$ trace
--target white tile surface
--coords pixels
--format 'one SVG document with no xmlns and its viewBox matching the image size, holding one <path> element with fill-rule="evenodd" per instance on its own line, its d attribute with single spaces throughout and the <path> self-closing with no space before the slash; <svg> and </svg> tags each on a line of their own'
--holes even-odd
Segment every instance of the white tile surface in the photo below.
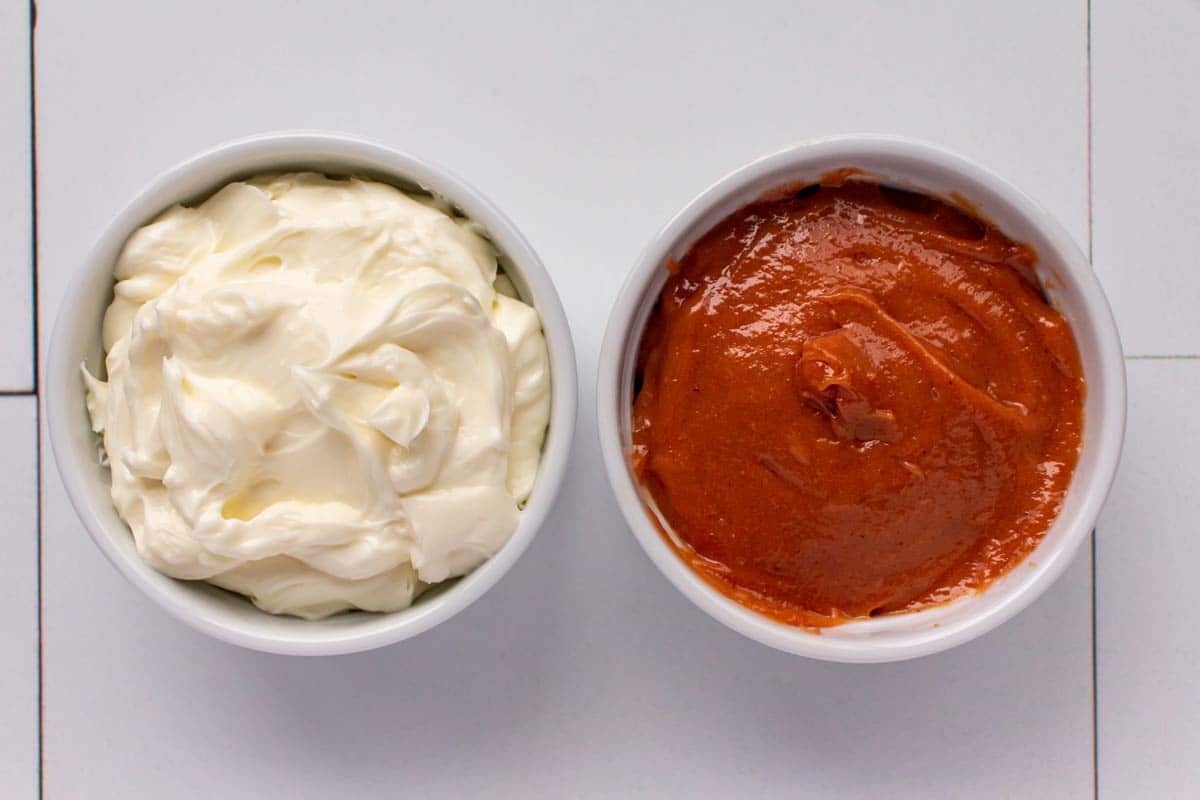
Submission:
<svg viewBox="0 0 1200 800">
<path fill-rule="evenodd" d="M 4 798 L 19 800 L 38 797 L 38 708 L 37 487 L 36 447 L 37 441 L 36 399 L 32 397 L 0 397 L 0 442 L 4 443 L 4 456 L 0 461 L 0 525 L 5 541 L 3 565 L 0 569 L 0 655 L 4 661 L 0 673 L 0 784 Z"/>
<path fill-rule="evenodd" d="M 1200 4 L 1192 0 L 1098 0 L 1092 4 L 1092 58 L 1094 193 L 1094 263 L 1112 302 L 1127 354 L 1200 354 L 1200 317 L 1195 310 L 1200 302 L 1200 209 L 1197 205 L 1197 188 L 1200 184 L 1200 22 Z"/>
<path fill-rule="evenodd" d="M 29 41 L 29 4 L 23 0 L 7 0 L 0 4 L 0 176 L 4 177 L 0 190 L 0 391 L 31 390 L 33 385 L 33 342 L 32 233 Z"/>
<path fill-rule="evenodd" d="M 1196 468 L 1195 443 L 1200 440 L 1200 423 L 1195 414 L 1195 398 L 1200 391 L 1200 361 L 1153 360 L 1128 362 L 1130 406 L 1125 451 L 1116 484 L 1097 531 L 1097 607 L 1099 766 L 1100 797 L 1200 797 L 1196 744 L 1200 739 L 1200 632 L 1194 613 L 1200 602 L 1200 587 L 1195 578 L 1200 552 L 1196 521 L 1200 518 L 1200 473 Z"/>
<path fill-rule="evenodd" d="M 419 639 L 376 653 L 331 660 L 292 660 L 236 650 L 192 633 L 150 606 L 101 559 L 68 508 L 50 462 L 45 465 L 46 797 L 168 795 L 199 787 L 232 798 L 272 794 L 319 797 L 406 792 L 422 795 L 637 796 L 785 793 L 850 797 L 1092 796 L 1091 584 L 1086 556 L 1046 598 L 1002 630 L 954 652 L 909 664 L 853 668 L 797 660 L 741 640 L 695 610 L 656 573 L 621 522 L 603 476 L 594 429 L 594 365 L 607 310 L 628 266 L 648 236 L 697 191 L 742 161 L 803 137 L 850 130 L 882 130 L 934 139 L 990 165 L 1048 205 L 1082 243 L 1087 233 L 1084 6 L 1027 1 L 1017 7 L 946 3 L 916 12 L 887 3 L 801 9 L 789 1 L 728 14 L 694 3 L 619 3 L 568 12 L 557 4 L 457 12 L 446 6 L 237 4 L 44 6 L 38 28 L 41 303 L 45 331 L 73 268 L 106 221 L 153 173 L 215 141 L 267 128 L 322 127 L 349 129 L 438 159 L 476 183 L 522 226 L 557 280 L 573 326 L 581 368 L 581 410 L 573 470 L 552 521 L 503 584 L 462 616 Z"/>
</svg>

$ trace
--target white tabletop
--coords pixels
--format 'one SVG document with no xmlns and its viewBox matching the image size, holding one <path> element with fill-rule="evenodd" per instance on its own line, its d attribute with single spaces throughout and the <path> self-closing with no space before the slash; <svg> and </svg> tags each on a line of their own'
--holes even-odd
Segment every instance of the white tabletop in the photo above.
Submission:
<svg viewBox="0 0 1200 800">
<path fill-rule="evenodd" d="M 25 0 L 0 0 L 0 222 L 0 398 L 0 516 L 10 537 L 0 591 L 0 784 L 9 798 L 458 796 L 585 797 L 1197 797 L 1200 706 L 1198 601 L 1200 474 L 1192 448 L 1200 434 L 1191 401 L 1200 391 L 1200 81 L 1200 7 L 1192 0 L 1063 2 L 741 3 L 719 11 L 703 3 L 508 4 L 39 2 L 34 30 Z M 995 633 L 945 654 L 893 665 L 845 667 L 786 656 L 736 636 L 692 607 L 649 563 L 622 522 L 602 472 L 594 420 L 595 360 L 609 305 L 641 245 L 685 202 L 732 167 L 801 138 L 848 131 L 883 131 L 926 138 L 981 161 L 1025 189 L 1058 216 L 1092 258 L 1113 303 L 1129 357 L 1129 430 L 1122 470 L 1091 547 L 1040 601 Z M 154 607 L 106 563 L 70 510 L 38 421 L 34 352 L 44 352 L 61 294 L 102 226 L 155 174 L 198 150 L 243 134 L 282 128 L 335 128 L 365 135 L 448 164 L 497 202 L 525 232 L 554 276 L 575 332 L 582 400 L 572 470 L 552 518 L 515 569 L 482 601 L 435 631 L 378 652 L 328 659 L 283 658 L 236 649 L 192 632 Z"/>
</svg>

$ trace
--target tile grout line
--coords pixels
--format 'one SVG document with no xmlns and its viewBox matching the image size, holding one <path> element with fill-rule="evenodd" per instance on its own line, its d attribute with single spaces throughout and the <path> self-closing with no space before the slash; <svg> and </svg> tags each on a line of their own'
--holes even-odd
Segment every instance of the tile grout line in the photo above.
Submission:
<svg viewBox="0 0 1200 800">
<path fill-rule="evenodd" d="M 1093 57 L 1092 0 L 1086 0 L 1086 85 L 1087 165 L 1086 170 L 1088 227 L 1087 234 L 1088 260 L 1094 270 L 1094 154 L 1093 109 Z M 1097 605 L 1097 532 L 1094 526 L 1091 537 L 1091 640 L 1093 748 L 1093 800 L 1099 800 L 1100 793 L 1099 730 L 1099 685 Z"/>
<path fill-rule="evenodd" d="M 1128 361 L 1147 360 L 1200 360 L 1200 355 L 1150 354 L 1136 354 L 1132 355 L 1125 355 L 1124 359 Z"/>
<path fill-rule="evenodd" d="M 37 268 L 38 224 L 37 217 L 37 194 L 36 113 L 34 45 L 37 9 L 35 0 L 29 0 L 29 59 L 30 159 L 31 241 L 30 261 L 32 298 L 33 306 L 31 315 L 32 327 L 32 393 L 37 394 L 40 386 L 39 371 L 38 273 Z"/>
<path fill-rule="evenodd" d="M 33 394 L 35 398 L 36 441 L 35 446 L 35 487 L 36 495 L 35 518 L 37 569 L 36 585 L 37 605 L 38 669 L 37 698 L 38 715 L 37 728 L 37 797 L 45 798 L 44 761 L 44 656 L 42 579 L 43 567 L 42 538 L 42 508 L 43 500 L 42 469 L 43 461 L 41 420 L 42 422 L 40 367 L 39 287 L 38 278 L 39 246 L 36 100 L 36 41 L 37 7 L 36 0 L 29 0 L 29 51 L 30 165 L 31 241 L 33 364 Z"/>
</svg>

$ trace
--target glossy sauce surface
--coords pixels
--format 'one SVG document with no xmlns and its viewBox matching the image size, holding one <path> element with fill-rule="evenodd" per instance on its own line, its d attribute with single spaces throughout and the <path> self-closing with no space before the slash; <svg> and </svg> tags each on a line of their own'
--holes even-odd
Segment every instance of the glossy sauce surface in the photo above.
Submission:
<svg viewBox="0 0 1200 800">
<path fill-rule="evenodd" d="M 1075 342 L 1066 320 L 1046 302 L 1032 272 L 1037 254 L 978 219 L 932 197 L 836 177 L 834 183 L 751 204 L 719 223 L 676 264 L 643 336 L 633 417 L 633 467 L 669 527 L 676 550 L 703 578 L 742 604 L 791 625 L 825 626 L 867 616 L 920 609 L 981 588 L 1019 563 L 1039 542 L 1060 508 L 1079 452 L 1085 386 Z"/>
</svg>

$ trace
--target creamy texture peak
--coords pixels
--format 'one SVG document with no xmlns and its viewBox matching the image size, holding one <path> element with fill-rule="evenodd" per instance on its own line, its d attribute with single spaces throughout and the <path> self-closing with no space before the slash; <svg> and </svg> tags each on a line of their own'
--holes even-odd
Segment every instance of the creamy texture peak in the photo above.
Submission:
<svg viewBox="0 0 1200 800">
<path fill-rule="evenodd" d="M 496 552 L 512 535 L 535 478 L 549 413 L 550 384 L 547 353 L 539 318 L 498 271 L 496 253 L 478 228 L 430 198 L 410 196 L 389 185 L 361 180 L 336 180 L 308 173 L 264 176 L 227 185 L 196 208 L 176 206 L 131 236 L 116 265 L 115 297 L 104 318 L 107 383 L 86 375 L 89 409 L 112 466 L 112 500 L 132 531 L 140 556 L 160 572 L 182 579 L 203 579 L 248 596 L 265 611 L 317 618 L 352 608 L 386 612 L 406 607 L 426 585 L 467 573 Z"/>
</svg>

